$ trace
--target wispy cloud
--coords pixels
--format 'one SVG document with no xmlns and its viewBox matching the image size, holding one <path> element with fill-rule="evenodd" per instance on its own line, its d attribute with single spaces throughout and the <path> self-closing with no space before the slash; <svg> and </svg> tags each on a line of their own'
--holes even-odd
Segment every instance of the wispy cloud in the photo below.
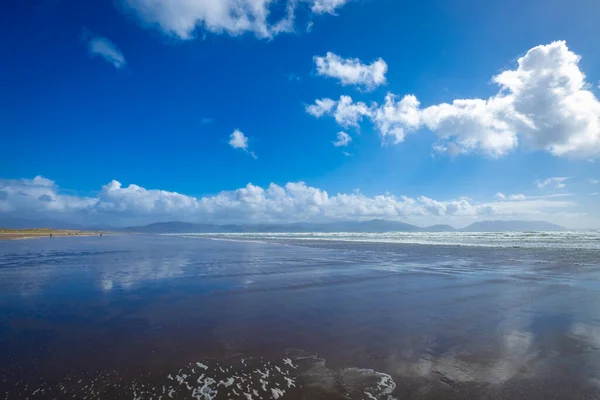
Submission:
<svg viewBox="0 0 600 400">
<path fill-rule="evenodd" d="M 562 189 L 566 187 L 565 181 L 571 178 L 569 177 L 554 177 L 543 180 L 536 180 L 535 183 L 538 188 L 553 187 L 558 189 Z"/>
<path fill-rule="evenodd" d="M 511 201 L 522 201 L 527 200 L 527 196 L 526 196 L 522 194 L 515 194 L 507 197 L 508 200 Z"/>
<path fill-rule="evenodd" d="M 350 0 L 310 0 L 312 3 L 311 10 L 318 14 L 327 13 L 331 14 L 335 13 L 335 10 L 340 7 L 347 3 Z"/>
<path fill-rule="evenodd" d="M 348 134 L 342 131 L 341 131 L 337 133 L 337 140 L 332 143 L 336 147 L 344 147 L 348 146 L 352 139 Z"/>
<path fill-rule="evenodd" d="M 589 183 L 594 185 L 600 183 L 600 180 L 598 179 L 588 179 L 588 181 Z"/>
<path fill-rule="evenodd" d="M 349 1 L 347 0 L 284 0 L 280 1 L 262 0 L 171 0 L 167 1 L 147 0 L 116 0 L 118 4 L 126 11 L 136 16 L 143 25 L 158 29 L 167 35 L 173 36 L 183 40 L 189 40 L 196 37 L 197 30 L 201 30 L 215 34 L 228 34 L 234 36 L 251 33 L 260 38 L 271 38 L 281 33 L 294 31 L 294 26 L 296 11 L 301 3 L 309 3 L 310 7 L 309 14 L 328 14 L 335 15 L 335 11 Z M 274 9 L 281 7 L 286 11 L 278 18 L 273 18 Z"/>
<path fill-rule="evenodd" d="M 106 38 L 98 36 L 91 36 L 88 42 L 88 49 L 89 53 L 92 57 L 99 56 L 119 70 L 120 69 L 126 66 L 126 60 L 120 49 L 112 42 Z"/>
<path fill-rule="evenodd" d="M 501 192 L 497 192 L 494 198 L 500 201 L 519 201 L 534 200 L 551 199 L 569 197 L 574 195 L 571 193 L 563 193 L 544 195 L 532 195 L 516 194 L 506 195 Z"/>
</svg>

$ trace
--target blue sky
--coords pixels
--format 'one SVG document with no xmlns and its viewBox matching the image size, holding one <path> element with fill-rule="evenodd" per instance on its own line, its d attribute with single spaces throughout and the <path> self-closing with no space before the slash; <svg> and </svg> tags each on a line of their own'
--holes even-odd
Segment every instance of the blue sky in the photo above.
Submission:
<svg viewBox="0 0 600 400">
<path fill-rule="evenodd" d="M 597 99 L 600 62 L 595 38 L 599 37 L 598 2 L 448 1 L 403 2 L 391 0 L 176 0 L 157 8 L 151 0 L 79 1 L 69 0 L 7 1 L 0 12 L 0 146 L 0 213 L 5 216 L 44 217 L 88 223 L 106 222 L 116 225 L 177 219 L 218 222 L 244 222 L 382 218 L 420 223 L 448 223 L 459 226 L 480 219 L 543 219 L 575 227 L 600 227 L 600 183 L 600 107 Z M 325 110 L 314 101 L 325 99 L 332 108 Z M 340 95 L 345 97 L 348 107 L 340 107 Z"/>
</svg>

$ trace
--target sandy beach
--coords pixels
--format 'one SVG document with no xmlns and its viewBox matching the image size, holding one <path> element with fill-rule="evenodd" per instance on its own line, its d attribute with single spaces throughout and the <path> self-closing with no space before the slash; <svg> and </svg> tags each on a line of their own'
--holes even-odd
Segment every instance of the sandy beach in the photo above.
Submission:
<svg viewBox="0 0 600 400">
<path fill-rule="evenodd" d="M 597 249 L 517 248 L 310 241 L 278 243 L 167 236 L 119 235 L 68 240 L 0 241 L 0 397 L 6 399 L 40 398 L 135 399 L 271 399 L 534 399 L 579 400 L 600 398 L 600 316 L 596 308 L 600 298 L 600 257 Z"/>
</svg>

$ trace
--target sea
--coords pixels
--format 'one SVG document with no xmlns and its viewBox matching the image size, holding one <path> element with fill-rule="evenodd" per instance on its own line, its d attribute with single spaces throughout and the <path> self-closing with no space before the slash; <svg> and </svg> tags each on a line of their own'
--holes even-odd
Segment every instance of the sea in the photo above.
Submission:
<svg viewBox="0 0 600 400">
<path fill-rule="evenodd" d="M 109 235 L 93 237 L 63 237 L 0 241 L 0 399 L 434 399 L 600 399 L 600 231 L 579 232 L 471 233 L 348 233 Z"/>
</svg>

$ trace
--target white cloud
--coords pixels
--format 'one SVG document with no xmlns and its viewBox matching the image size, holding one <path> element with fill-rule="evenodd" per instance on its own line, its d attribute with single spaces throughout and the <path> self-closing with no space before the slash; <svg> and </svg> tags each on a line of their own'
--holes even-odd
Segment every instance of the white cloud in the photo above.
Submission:
<svg viewBox="0 0 600 400">
<path fill-rule="evenodd" d="M 427 213 L 436 216 L 491 216 L 496 214 L 496 210 L 493 204 L 473 204 L 466 198 L 445 202 L 437 201 L 421 195 L 417 200 L 422 206 Z"/>
<path fill-rule="evenodd" d="M 549 198 L 537 198 L 533 197 L 517 200 L 513 200 L 498 202 L 481 203 L 481 206 L 487 205 L 493 207 L 496 215 L 500 215 L 505 217 L 518 218 L 533 218 L 540 219 L 553 218 L 555 212 L 565 209 L 573 208 L 577 205 L 574 201 L 564 200 L 557 200 Z M 568 225 L 572 226 L 576 221 L 572 221 Z"/>
<path fill-rule="evenodd" d="M 336 9 L 346 4 L 350 0 L 308 0 L 312 2 L 311 10 L 317 14 L 321 14 L 325 13 L 334 14 Z"/>
<path fill-rule="evenodd" d="M 348 146 L 352 139 L 348 134 L 342 131 L 341 131 L 337 133 L 337 140 L 332 143 L 336 147 L 343 147 Z"/>
<path fill-rule="evenodd" d="M 95 37 L 91 37 L 88 43 L 88 50 L 91 56 L 100 56 L 109 63 L 118 69 L 122 68 L 126 66 L 126 62 L 125 58 L 123 54 L 117 46 L 109 40 L 103 37 Z"/>
<path fill-rule="evenodd" d="M 229 145 L 235 149 L 242 149 L 255 159 L 258 158 L 254 151 L 249 151 L 249 140 L 247 136 L 237 128 L 230 136 Z"/>
<path fill-rule="evenodd" d="M 418 109 L 420 104 L 416 97 L 411 95 L 406 96 L 399 101 L 396 101 L 396 96 L 390 93 L 386 96 L 384 105 L 377 107 L 373 115 L 372 119 L 384 140 L 391 138 L 393 143 L 397 144 L 403 141 L 407 130 L 413 130 L 418 128 L 421 122 L 421 117 Z"/>
<path fill-rule="evenodd" d="M 520 194 L 506 195 L 500 192 L 493 196 L 498 200 L 502 201 L 506 200 L 511 201 L 522 201 L 527 199 L 527 196 Z"/>
<path fill-rule="evenodd" d="M 68 195 L 60 194 L 54 181 L 38 176 L 32 179 L 12 180 L 0 180 L 0 213 L 22 213 L 26 215 L 30 213 L 35 214 L 39 212 L 54 212 L 59 213 L 75 209 L 78 210 L 84 210 L 95 205 L 95 199 Z"/>
<path fill-rule="evenodd" d="M 561 189 L 566 187 L 565 181 L 569 179 L 569 177 L 554 177 L 543 180 L 537 180 L 535 183 L 538 188 L 544 188 L 548 186 L 556 188 Z"/>
<path fill-rule="evenodd" d="M 356 86 L 365 90 L 372 90 L 381 85 L 386 83 L 387 64 L 380 58 L 368 65 L 362 64 L 360 60 L 356 58 L 345 59 L 333 53 L 328 52 L 325 57 L 316 56 L 313 58 L 317 68 L 318 75 L 338 79 L 342 85 L 351 85 Z"/>
<path fill-rule="evenodd" d="M 315 104 L 307 106 L 306 111 L 310 114 L 318 118 L 326 114 L 334 117 L 337 123 L 344 127 L 358 126 L 363 117 L 370 117 L 372 114 L 372 108 L 361 102 L 354 102 L 350 96 L 341 96 L 338 102 L 337 101 L 327 98 L 315 101 Z"/>
<path fill-rule="evenodd" d="M 247 151 L 248 149 L 248 138 L 241 131 L 236 129 L 230 136 L 230 138 L 229 145 L 234 148 L 237 149 L 242 149 Z"/>
<path fill-rule="evenodd" d="M 527 196 L 526 196 L 522 194 L 514 194 L 516 195 L 511 195 L 507 198 L 511 201 L 523 201 L 527 200 Z"/>
<path fill-rule="evenodd" d="M 453 155 L 474 152 L 478 152 L 493 157 L 506 155 L 520 145 L 529 150 L 544 150 L 556 156 L 590 159 L 600 156 L 600 102 L 590 90 L 584 74 L 579 68 L 580 57 L 569 49 L 564 41 L 557 41 L 550 44 L 534 47 L 518 60 L 516 69 L 503 71 L 491 80 L 500 87 L 498 93 L 486 99 L 459 99 L 424 108 L 413 94 L 400 98 L 390 92 L 382 106 L 374 105 L 363 116 L 367 117 L 375 124 L 383 139 L 391 138 L 394 143 L 402 142 L 408 132 L 426 128 L 437 134 L 439 140 L 433 147 L 438 151 L 448 152 Z"/>
<path fill-rule="evenodd" d="M 588 182 L 591 184 L 595 184 L 593 185 L 600 183 L 600 180 L 598 179 L 588 179 Z"/>
<path fill-rule="evenodd" d="M 159 29 L 165 34 L 184 40 L 193 39 L 198 29 L 217 34 L 225 33 L 234 36 L 247 33 L 251 33 L 260 38 L 271 38 L 280 33 L 294 31 L 295 14 L 298 7 L 299 0 L 284 0 L 280 1 L 268 0 L 171 0 L 167 1 L 149 0 L 119 0 L 119 4 L 128 12 L 136 16 L 143 25 Z M 316 14 L 328 13 L 333 14 L 336 9 L 344 5 L 348 0 L 302 0 L 310 3 L 310 11 Z M 273 10 L 277 15 L 282 6 L 285 14 L 273 18 Z"/>
<path fill-rule="evenodd" d="M 348 157 L 350 157 L 354 155 L 354 154 L 351 153 L 346 151 L 343 151 L 342 154 Z"/>
<path fill-rule="evenodd" d="M 463 218 L 470 220 L 509 217 L 552 217 L 555 212 L 568 212 L 578 206 L 575 202 L 547 197 L 527 198 L 523 200 L 512 200 L 479 202 L 466 198 L 442 201 L 423 196 L 415 198 L 386 194 L 367 196 L 357 191 L 332 195 L 321 189 L 309 186 L 302 182 L 291 182 L 281 186 L 273 183 L 265 188 L 249 184 L 237 190 L 220 192 L 216 195 L 198 198 L 174 192 L 147 189 L 133 184 L 126 186 L 114 180 L 103 186 L 96 197 L 82 197 L 63 194 L 55 183 L 42 177 L 37 177 L 31 180 L 0 180 L 0 193 L 5 193 L 0 199 L 0 216 L 17 216 L 65 219 L 82 223 L 106 223 L 119 225 L 181 219 L 188 221 L 235 222 L 279 222 L 371 219 L 375 218 L 412 220 L 424 223 L 447 221 Z M 51 201 L 43 200 L 46 195 Z"/>
<path fill-rule="evenodd" d="M 321 100 L 317 99 L 313 105 L 306 106 L 306 111 L 310 114 L 318 118 L 326 114 L 329 114 L 335 106 L 336 106 L 337 102 L 329 98 L 321 99 Z"/>
<path fill-rule="evenodd" d="M 574 195 L 570 193 L 563 193 L 546 195 L 538 196 L 529 196 L 522 194 L 516 194 L 506 195 L 500 192 L 494 196 L 497 200 L 502 201 L 511 201 L 515 202 L 515 201 L 538 200 L 544 200 L 560 198 L 570 197 Z"/>
<path fill-rule="evenodd" d="M 371 115 L 371 110 L 364 102 L 353 102 L 349 96 L 341 96 L 335 108 L 333 115 L 337 123 L 344 127 L 357 126 L 364 116 L 368 116 Z"/>
</svg>

